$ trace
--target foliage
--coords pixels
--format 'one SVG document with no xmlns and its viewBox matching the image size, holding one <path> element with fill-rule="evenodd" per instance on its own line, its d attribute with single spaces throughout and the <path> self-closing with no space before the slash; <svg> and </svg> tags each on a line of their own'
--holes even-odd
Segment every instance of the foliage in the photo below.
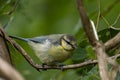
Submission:
<svg viewBox="0 0 120 80">
<path fill-rule="evenodd" d="M 9 27 L 7 28 L 6 32 L 11 35 L 15 35 L 25 37 L 31 37 L 44 35 L 62 33 L 69 33 L 75 35 L 77 39 L 78 43 L 78 48 L 75 53 L 70 59 L 63 63 L 67 64 L 71 64 L 80 63 L 90 59 L 96 59 L 96 58 L 92 49 L 85 35 L 80 19 L 77 9 L 76 3 L 75 0 L 35 0 L 37 1 L 29 0 L 20 0 L 12 14 L 8 14 L 12 9 L 14 7 L 14 3 L 18 0 L 0 0 L 0 22 L 3 26 L 4 25 L 9 21 L 10 17 L 13 17 L 13 21 L 11 22 Z M 90 65 L 76 69 L 64 71 L 56 70 L 50 70 L 38 72 L 28 64 L 26 60 L 16 51 L 12 48 L 10 47 L 13 62 L 18 70 L 26 79 L 27 80 L 78 80 L 100 80 L 99 74 L 98 71 L 98 67 L 95 65 Z M 101 0 L 101 14 L 97 28 L 98 33 L 101 41 L 104 43 L 108 40 L 112 38 L 116 34 L 120 31 L 109 28 L 115 22 L 117 18 L 120 13 L 120 1 L 118 0 Z M 95 23 L 97 26 L 98 11 L 99 13 L 98 4 L 98 0 L 84 0 L 85 7 L 88 15 L 90 19 L 92 19 Z M 40 64 L 40 63 L 39 59 L 35 56 L 33 51 L 26 43 L 19 41 L 18 42 L 28 53 L 35 61 L 35 62 Z M 112 27 L 119 28 L 120 28 L 120 18 L 115 25 Z M 115 50 L 109 52 L 109 54 L 115 55 Z M 118 80 L 118 78 L 115 79 Z"/>
</svg>

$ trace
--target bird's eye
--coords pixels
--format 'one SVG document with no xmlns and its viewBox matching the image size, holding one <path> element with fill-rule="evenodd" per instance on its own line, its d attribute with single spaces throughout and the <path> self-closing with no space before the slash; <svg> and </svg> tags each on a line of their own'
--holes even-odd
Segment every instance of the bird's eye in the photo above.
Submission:
<svg viewBox="0 0 120 80">
<path fill-rule="evenodd" d="M 70 37 L 63 36 L 61 39 L 61 46 L 66 50 L 74 50 L 76 47 L 75 40 Z"/>
<path fill-rule="evenodd" d="M 72 43 L 63 38 L 64 41 L 68 44 L 74 48 Z"/>
<path fill-rule="evenodd" d="M 63 39 L 67 44 L 71 45 L 71 43 L 63 38 Z"/>
</svg>

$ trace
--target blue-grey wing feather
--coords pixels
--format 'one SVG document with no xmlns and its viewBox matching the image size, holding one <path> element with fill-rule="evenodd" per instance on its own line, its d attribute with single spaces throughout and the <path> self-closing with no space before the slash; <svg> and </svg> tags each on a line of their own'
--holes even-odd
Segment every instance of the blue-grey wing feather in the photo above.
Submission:
<svg viewBox="0 0 120 80">
<path fill-rule="evenodd" d="M 32 41 L 38 43 L 44 43 L 44 41 L 48 40 L 53 44 L 58 44 L 60 39 L 62 35 L 65 35 L 63 34 L 52 34 L 54 35 L 43 36 L 31 38 L 24 38 L 15 36 L 11 36 L 9 37 L 13 38 L 25 41 L 27 42 Z"/>
<path fill-rule="evenodd" d="M 52 43 L 57 43 L 55 42 L 59 41 L 60 37 L 64 34 L 56 34 L 58 35 L 54 34 L 56 35 L 52 34 L 54 35 L 42 36 L 33 38 L 29 38 L 29 40 L 37 43 L 42 43 L 46 40 L 48 40 Z"/>
<path fill-rule="evenodd" d="M 27 38 L 31 41 L 38 43 L 43 43 L 46 39 L 47 41 L 47 37 L 45 36 L 41 36 L 41 37 L 29 38 Z"/>
</svg>

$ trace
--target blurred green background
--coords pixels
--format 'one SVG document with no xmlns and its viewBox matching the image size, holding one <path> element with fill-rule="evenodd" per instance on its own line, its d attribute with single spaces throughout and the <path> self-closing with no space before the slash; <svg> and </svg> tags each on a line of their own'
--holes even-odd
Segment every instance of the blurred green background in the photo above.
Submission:
<svg viewBox="0 0 120 80">
<path fill-rule="evenodd" d="M 10 34 L 20 35 L 18 34 L 29 37 L 36 36 L 52 34 L 61 33 L 69 33 L 73 34 L 75 26 L 78 21 L 79 17 L 77 10 L 76 5 L 74 0 L 68 1 L 70 0 L 59 0 L 61 1 L 53 0 L 37 0 L 33 2 L 32 0 L 25 0 L 27 1 L 21 0 L 19 5 L 18 5 L 17 9 L 14 14 L 14 19 L 8 31 Z"/>
<path fill-rule="evenodd" d="M 72 34 L 76 37 L 78 44 L 78 48 L 75 53 L 71 58 L 64 62 L 66 64 L 71 64 L 80 63 L 90 59 L 96 59 L 96 58 L 93 52 L 92 48 L 88 42 L 83 30 L 79 14 L 77 10 L 76 0 L 34 0 L 36 1 L 30 0 L 19 0 L 19 2 L 15 10 L 13 10 L 13 13 L 9 15 L 8 14 L 14 7 L 14 5 L 17 0 L 0 0 L 0 22 L 3 26 L 11 19 L 9 18 L 13 18 L 12 22 L 10 23 L 8 28 L 6 28 L 6 32 L 10 35 L 14 35 L 24 37 L 31 37 L 47 35 L 51 34 L 68 33 Z M 43 71 L 39 72 L 32 67 L 31 66 L 20 54 L 20 53 L 15 50 L 11 45 L 9 45 L 13 62 L 13 63 L 19 72 L 24 76 L 26 80 L 100 80 L 100 78 L 98 74 L 98 67 L 95 65 L 90 65 L 76 69 L 64 71 L 58 70 L 51 70 Z M 101 41 L 104 42 L 111 38 L 116 34 L 120 31 L 118 30 L 114 30 L 110 28 L 110 25 L 112 25 L 120 13 L 120 0 L 101 0 L 101 15 L 97 29 Z M 83 0 L 84 2 L 85 8 L 90 19 L 92 19 L 95 23 L 96 24 L 97 23 L 98 11 L 98 0 Z M 41 64 L 37 57 L 35 56 L 33 51 L 25 42 L 17 41 L 26 51 L 33 59 L 36 63 Z M 118 20 L 114 27 L 116 28 L 120 28 L 120 20 Z M 110 56 L 114 55 L 115 50 L 109 53 Z"/>
</svg>

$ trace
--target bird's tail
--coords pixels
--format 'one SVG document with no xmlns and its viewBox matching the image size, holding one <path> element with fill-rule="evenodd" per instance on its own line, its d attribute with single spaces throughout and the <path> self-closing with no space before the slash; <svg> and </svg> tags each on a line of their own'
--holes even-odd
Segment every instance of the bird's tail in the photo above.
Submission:
<svg viewBox="0 0 120 80">
<path fill-rule="evenodd" d="M 16 36 L 9 36 L 9 37 L 20 40 L 27 42 L 29 41 L 29 39 Z"/>
</svg>

